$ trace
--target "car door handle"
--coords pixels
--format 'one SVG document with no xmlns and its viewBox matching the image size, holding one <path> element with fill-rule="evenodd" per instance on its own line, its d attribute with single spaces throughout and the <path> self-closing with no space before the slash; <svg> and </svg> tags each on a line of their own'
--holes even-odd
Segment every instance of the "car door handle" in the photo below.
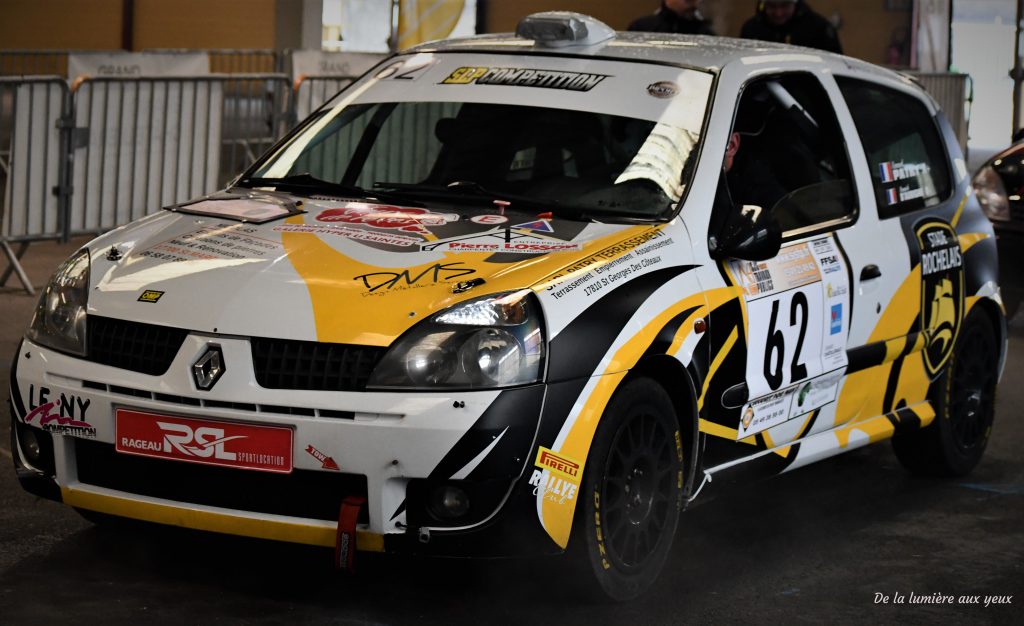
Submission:
<svg viewBox="0 0 1024 626">
<path fill-rule="evenodd" d="M 864 267 L 863 266 L 860 276 L 860 281 L 865 281 L 875 279 L 881 277 L 881 272 L 878 266 L 874 264 L 870 264 Z"/>
</svg>

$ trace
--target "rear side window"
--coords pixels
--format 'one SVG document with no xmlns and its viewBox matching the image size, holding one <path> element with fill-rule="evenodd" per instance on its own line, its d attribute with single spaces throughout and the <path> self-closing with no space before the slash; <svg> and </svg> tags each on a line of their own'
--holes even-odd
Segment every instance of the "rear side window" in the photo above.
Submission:
<svg viewBox="0 0 1024 626">
<path fill-rule="evenodd" d="M 912 96 L 869 82 L 843 77 L 835 77 L 848 105 L 862 142 L 870 169 L 880 217 L 886 218 L 936 205 L 949 198 L 951 191 L 951 181 L 946 150 L 935 123 L 924 104 Z"/>
</svg>

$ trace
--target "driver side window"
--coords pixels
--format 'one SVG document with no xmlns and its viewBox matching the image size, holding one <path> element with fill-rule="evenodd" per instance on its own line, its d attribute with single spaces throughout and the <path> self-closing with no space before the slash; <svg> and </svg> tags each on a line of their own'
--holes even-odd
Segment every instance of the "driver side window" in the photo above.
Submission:
<svg viewBox="0 0 1024 626">
<path fill-rule="evenodd" d="M 725 164 L 727 182 L 734 206 L 755 205 L 771 211 L 784 233 L 799 233 L 817 230 L 827 225 L 852 218 L 855 206 L 849 163 L 844 147 L 843 137 L 827 94 L 816 78 L 809 74 L 788 74 L 758 80 L 747 85 L 742 92 L 734 119 L 733 134 Z"/>
</svg>

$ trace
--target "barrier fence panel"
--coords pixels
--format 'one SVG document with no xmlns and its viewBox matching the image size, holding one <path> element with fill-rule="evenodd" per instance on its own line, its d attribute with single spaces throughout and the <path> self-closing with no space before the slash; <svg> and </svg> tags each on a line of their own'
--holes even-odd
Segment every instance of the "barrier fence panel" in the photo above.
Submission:
<svg viewBox="0 0 1024 626">
<path fill-rule="evenodd" d="M 352 83 L 358 77 L 354 76 L 315 75 L 300 77 L 295 84 L 294 107 L 297 121 L 303 120 L 335 95 L 342 89 Z"/>
<path fill-rule="evenodd" d="M 969 75 L 957 73 L 922 73 L 908 72 L 936 101 L 942 109 L 957 135 L 961 147 L 966 155 L 971 107 L 973 101 L 973 81 Z"/>
<path fill-rule="evenodd" d="M 292 109 L 290 82 L 285 75 L 275 74 L 271 75 L 232 75 L 224 77 L 224 132 L 220 163 L 219 185 L 223 186 L 252 163 L 294 125 L 294 115 Z"/>
<path fill-rule="evenodd" d="M 32 287 L 19 262 L 30 241 L 62 238 L 67 194 L 64 178 L 69 104 L 68 90 L 65 82 L 59 77 L 28 77 L 0 79 L 0 197 L 3 201 L 0 216 L 0 245 L 9 264 L 0 275 L 0 286 L 4 286 L 12 274 L 16 274 L 26 290 L 32 294 Z M 11 247 L 12 241 L 21 243 L 16 254 Z"/>
<path fill-rule="evenodd" d="M 217 189 L 224 95 L 223 81 L 204 77 L 183 78 L 92 78 L 83 80 L 74 92 L 76 134 L 80 139 L 73 147 L 73 186 L 69 230 L 71 234 L 100 233 L 164 207 Z"/>
<path fill-rule="evenodd" d="M 83 80 L 74 91 L 75 136 L 79 139 L 73 147 L 73 192 L 70 204 L 69 234 L 99 233 L 165 207 L 217 190 L 226 184 L 289 129 L 288 79 L 281 75 L 222 75 L 172 78 L 91 78 Z"/>
</svg>

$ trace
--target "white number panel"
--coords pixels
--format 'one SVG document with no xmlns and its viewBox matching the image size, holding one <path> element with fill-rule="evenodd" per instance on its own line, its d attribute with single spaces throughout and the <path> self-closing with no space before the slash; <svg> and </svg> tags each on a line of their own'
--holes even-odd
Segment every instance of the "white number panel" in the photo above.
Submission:
<svg viewBox="0 0 1024 626">
<path fill-rule="evenodd" d="M 739 285 L 744 289 L 748 323 L 748 344 L 746 380 L 750 402 L 743 408 L 738 438 L 746 437 L 807 413 L 834 401 L 842 370 L 847 365 L 846 350 L 850 308 L 849 281 L 846 264 L 830 235 L 783 247 L 775 258 L 763 262 L 731 261 L 730 268 Z"/>
</svg>

